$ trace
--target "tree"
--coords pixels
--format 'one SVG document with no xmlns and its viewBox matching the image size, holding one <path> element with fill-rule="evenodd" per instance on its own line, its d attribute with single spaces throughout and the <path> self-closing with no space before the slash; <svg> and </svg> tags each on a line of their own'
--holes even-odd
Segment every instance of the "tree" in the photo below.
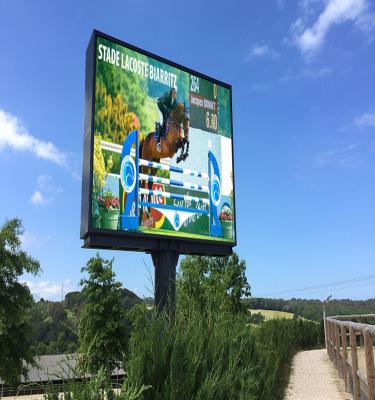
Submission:
<svg viewBox="0 0 375 400">
<path fill-rule="evenodd" d="M 0 377 L 9 384 L 15 384 L 19 382 L 21 374 L 26 376 L 27 372 L 24 362 L 34 364 L 35 349 L 33 345 L 33 339 L 31 325 L 28 317 L 30 309 L 33 303 L 33 298 L 28 287 L 24 284 L 19 282 L 19 277 L 24 273 L 30 273 L 36 276 L 40 271 L 40 264 L 21 249 L 21 236 L 23 232 L 22 222 L 18 219 L 12 219 L 5 222 L 1 228 L 0 233 L 0 350 Z"/>
<path fill-rule="evenodd" d="M 228 257 L 215 257 L 187 256 L 181 263 L 181 269 L 179 277 L 177 281 L 178 293 L 178 301 L 196 304 L 202 311 L 209 307 L 217 307 L 224 311 L 235 312 L 246 311 L 242 298 L 250 296 L 250 286 L 245 275 L 246 265 L 245 260 L 239 260 L 239 256 L 235 253 Z"/>
<path fill-rule="evenodd" d="M 122 145 L 128 133 L 135 129 L 140 130 L 140 123 L 137 115 L 133 112 L 128 112 L 128 106 L 120 95 L 121 94 L 117 94 L 113 97 L 108 93 L 105 85 L 100 78 L 98 79 L 96 89 L 96 101 L 95 105 L 96 109 L 95 118 L 95 136 L 101 135 L 103 139 Z"/>
<path fill-rule="evenodd" d="M 83 287 L 82 293 L 86 300 L 81 313 L 78 332 L 79 340 L 79 351 L 83 356 L 83 366 L 85 370 L 92 373 L 96 373 L 100 368 L 104 368 L 109 375 L 115 367 L 120 367 L 123 362 L 128 340 L 128 333 L 125 324 L 125 311 L 122 305 L 122 296 L 121 283 L 115 280 L 115 274 L 112 269 L 113 260 L 104 260 L 97 253 L 97 256 L 89 260 L 86 266 L 81 270 L 89 274 L 88 279 L 82 279 L 81 284 Z"/>
<path fill-rule="evenodd" d="M 249 319 L 249 323 L 253 324 L 258 325 L 265 321 L 265 317 L 260 312 L 256 313 L 254 313 L 252 312 L 250 317 Z"/>
</svg>

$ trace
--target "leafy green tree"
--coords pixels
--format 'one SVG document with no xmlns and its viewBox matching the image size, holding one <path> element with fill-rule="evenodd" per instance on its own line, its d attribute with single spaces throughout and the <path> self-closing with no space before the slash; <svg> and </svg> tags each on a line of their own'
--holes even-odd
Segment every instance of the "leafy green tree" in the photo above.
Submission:
<svg viewBox="0 0 375 400">
<path fill-rule="evenodd" d="M 98 255 L 89 260 L 86 266 L 81 270 L 89 274 L 88 279 L 82 279 L 81 284 L 83 287 L 82 294 L 85 296 L 86 300 L 81 313 L 78 332 L 79 340 L 79 351 L 83 356 L 83 365 L 86 370 L 92 373 L 96 373 L 100 368 L 104 368 L 108 374 L 115 368 L 123 364 L 128 338 L 128 334 L 125 322 L 125 311 L 122 305 L 122 296 L 121 283 L 115 280 L 115 274 L 112 269 L 113 260 L 105 260 Z"/>
<path fill-rule="evenodd" d="M 95 121 L 95 130 L 101 133 L 105 137 L 107 136 L 104 131 L 100 130 L 108 122 L 107 117 L 111 118 L 110 124 L 113 124 L 112 129 L 118 129 L 125 124 L 125 131 L 111 132 L 108 138 L 114 137 L 114 142 L 118 144 L 118 138 L 122 135 L 126 135 L 135 127 L 130 126 L 135 124 L 140 131 L 142 136 L 151 131 L 154 127 L 155 120 L 150 123 L 148 116 L 149 112 L 146 105 L 147 93 L 147 85 L 148 79 L 135 73 L 129 72 L 109 63 L 103 62 L 97 62 L 96 76 L 97 84 L 104 87 L 105 91 L 101 86 L 99 95 L 96 99 L 96 113 L 104 107 L 102 118 Z M 129 50 L 127 50 L 118 45 L 114 45 L 102 38 L 101 42 L 125 54 L 143 61 L 147 62 L 147 57 Z M 122 144 L 123 140 L 119 143 Z"/>
<path fill-rule="evenodd" d="M 250 286 L 245 275 L 246 265 L 245 261 L 239 259 L 238 255 L 235 253 L 228 257 L 213 257 L 191 256 L 186 257 L 181 263 L 181 268 L 179 277 L 177 281 L 178 293 L 178 301 L 193 303 L 202 310 L 212 307 L 220 308 L 222 311 L 237 312 L 246 311 L 242 298 L 250 296 Z"/>
<path fill-rule="evenodd" d="M 122 97 L 118 93 L 114 98 L 108 93 L 106 87 L 102 80 L 98 78 L 96 89 L 96 100 L 95 105 L 96 109 L 95 118 L 95 136 L 101 135 L 104 140 L 109 140 L 114 143 L 122 144 L 128 133 L 135 129 L 140 129 L 140 124 L 137 115 L 133 112 L 128 112 L 128 106 L 124 101 Z"/>
<path fill-rule="evenodd" d="M 29 273 L 36 275 L 40 270 L 40 264 L 21 249 L 21 236 L 23 232 L 22 222 L 18 219 L 12 219 L 5 222 L 0 229 L 0 350 L 0 377 L 6 382 L 10 384 L 14 384 L 18 382 L 21 374 L 25 376 L 27 372 L 25 367 L 24 362 L 34 364 L 34 358 L 35 352 L 32 333 L 28 316 L 31 307 L 33 303 L 33 298 L 28 287 L 19 281 L 19 277 L 24 273 Z"/>
</svg>

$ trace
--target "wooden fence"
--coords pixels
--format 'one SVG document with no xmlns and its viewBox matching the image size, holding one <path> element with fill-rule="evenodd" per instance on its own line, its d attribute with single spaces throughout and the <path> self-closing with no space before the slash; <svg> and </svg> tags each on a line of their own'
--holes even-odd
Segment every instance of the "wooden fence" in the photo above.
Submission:
<svg viewBox="0 0 375 400">
<path fill-rule="evenodd" d="M 353 395 L 353 400 L 375 400 L 375 382 L 374 349 L 375 325 L 367 323 L 363 323 L 363 321 L 375 320 L 375 314 L 368 314 L 366 315 L 356 315 L 327 317 L 325 323 L 326 346 L 328 355 L 338 370 L 341 378 L 345 380 L 346 387 Z"/>
</svg>

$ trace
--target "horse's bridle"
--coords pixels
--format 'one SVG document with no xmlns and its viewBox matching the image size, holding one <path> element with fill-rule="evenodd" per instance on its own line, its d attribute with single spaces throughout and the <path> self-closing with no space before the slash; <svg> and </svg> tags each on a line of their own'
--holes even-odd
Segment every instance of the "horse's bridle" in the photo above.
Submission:
<svg viewBox="0 0 375 400">
<path fill-rule="evenodd" d="M 178 129 L 181 128 L 182 124 L 177 121 L 173 119 L 169 118 L 167 122 L 167 133 L 169 129 L 170 124 L 171 125 Z"/>
</svg>

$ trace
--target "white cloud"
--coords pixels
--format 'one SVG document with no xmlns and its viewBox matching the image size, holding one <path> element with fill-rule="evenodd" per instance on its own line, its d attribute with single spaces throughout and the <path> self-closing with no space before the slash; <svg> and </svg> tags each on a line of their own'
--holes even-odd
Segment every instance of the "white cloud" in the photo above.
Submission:
<svg viewBox="0 0 375 400">
<path fill-rule="evenodd" d="M 303 0 L 299 1 L 298 5 L 302 10 L 304 14 L 304 17 L 307 17 L 314 14 L 314 7 L 312 7 L 316 5 L 316 3 L 321 3 L 322 0 Z"/>
<path fill-rule="evenodd" d="M 326 67 L 318 69 L 309 68 L 305 68 L 301 71 L 300 76 L 302 77 L 306 77 L 315 80 L 323 77 L 331 73 L 333 69 Z"/>
<path fill-rule="evenodd" d="M 313 156 L 313 163 L 315 167 L 324 167 L 328 165 L 333 165 L 341 167 L 354 167 L 360 165 L 362 162 L 362 158 L 359 152 L 357 151 L 359 146 L 358 144 L 352 143 L 328 150 L 323 151 Z"/>
<path fill-rule="evenodd" d="M 53 143 L 42 141 L 32 136 L 22 124 L 18 118 L 0 109 L 0 151 L 4 148 L 9 147 L 17 151 L 27 151 L 32 153 L 38 157 L 47 160 L 57 163 L 58 165 L 65 166 L 67 161 L 68 155 L 57 148 Z"/>
<path fill-rule="evenodd" d="M 369 33 L 375 30 L 375 12 L 371 12 L 373 13 L 364 14 L 359 17 L 356 21 L 355 23 L 357 27 L 364 31 L 364 32 Z"/>
<path fill-rule="evenodd" d="M 277 4 L 279 9 L 280 10 L 284 9 L 285 5 L 285 1 L 283 0 L 277 0 Z"/>
<path fill-rule="evenodd" d="M 256 83 L 251 85 L 251 90 L 258 93 L 264 93 L 268 91 L 269 91 L 270 87 L 268 84 L 260 84 Z"/>
<path fill-rule="evenodd" d="M 47 241 L 51 240 L 51 236 L 47 235 L 43 235 L 37 234 L 29 230 L 25 230 L 23 234 L 20 236 L 21 242 L 23 248 L 30 249 L 37 246 L 41 246 L 45 245 Z"/>
<path fill-rule="evenodd" d="M 279 54 L 274 50 L 272 49 L 267 45 L 264 44 L 262 45 L 257 44 L 252 46 L 252 47 L 248 52 L 244 60 L 245 63 L 250 61 L 252 59 L 266 57 L 274 59 L 278 58 Z"/>
<path fill-rule="evenodd" d="M 318 17 L 316 21 L 310 27 L 306 27 L 303 19 L 301 18 L 297 19 L 292 25 L 291 29 L 293 42 L 294 42 L 304 55 L 310 55 L 319 50 L 324 44 L 327 35 L 332 26 L 344 23 L 350 21 L 359 24 L 361 20 L 366 14 L 368 8 L 368 4 L 367 0 L 327 0 L 325 8 Z M 311 1 L 306 3 L 308 7 Z"/>
<path fill-rule="evenodd" d="M 60 186 L 55 183 L 52 177 L 44 174 L 41 174 L 37 179 L 37 183 L 40 189 L 47 191 L 52 193 L 59 194 L 63 192 L 63 190 Z"/>
<path fill-rule="evenodd" d="M 38 189 L 34 191 L 34 192 L 30 199 L 31 202 L 36 205 L 46 205 L 51 203 L 54 201 L 54 197 L 52 195 L 60 194 L 64 191 L 60 186 L 55 183 L 52 177 L 44 174 L 41 174 L 37 179 L 37 183 Z M 48 195 L 44 194 L 47 192 Z"/>
<path fill-rule="evenodd" d="M 328 67 L 323 67 L 321 68 L 304 68 L 300 71 L 292 72 L 294 71 L 290 68 L 279 78 L 281 84 L 286 84 L 294 80 L 307 78 L 306 79 L 316 80 L 323 78 L 332 73 L 332 68 Z"/>
<path fill-rule="evenodd" d="M 28 248 L 34 245 L 39 243 L 39 241 L 37 237 L 33 232 L 27 230 L 26 229 L 20 237 L 22 245 L 22 247 L 24 247 Z"/>
<path fill-rule="evenodd" d="M 66 293 L 76 289 L 72 283 L 70 279 L 66 279 L 62 282 L 48 281 L 39 281 L 33 282 L 29 281 L 25 281 L 25 283 L 29 288 L 32 294 L 37 298 L 42 298 L 49 300 L 61 300 L 61 297 L 64 297 Z"/>
<path fill-rule="evenodd" d="M 53 199 L 49 197 L 45 197 L 39 190 L 35 190 L 33 194 L 30 199 L 30 202 L 34 204 L 35 205 L 44 205 L 48 204 L 53 201 Z"/>
<path fill-rule="evenodd" d="M 360 127 L 375 127 L 375 113 L 371 113 L 370 112 L 362 114 L 362 115 L 355 118 L 355 124 Z"/>
</svg>

